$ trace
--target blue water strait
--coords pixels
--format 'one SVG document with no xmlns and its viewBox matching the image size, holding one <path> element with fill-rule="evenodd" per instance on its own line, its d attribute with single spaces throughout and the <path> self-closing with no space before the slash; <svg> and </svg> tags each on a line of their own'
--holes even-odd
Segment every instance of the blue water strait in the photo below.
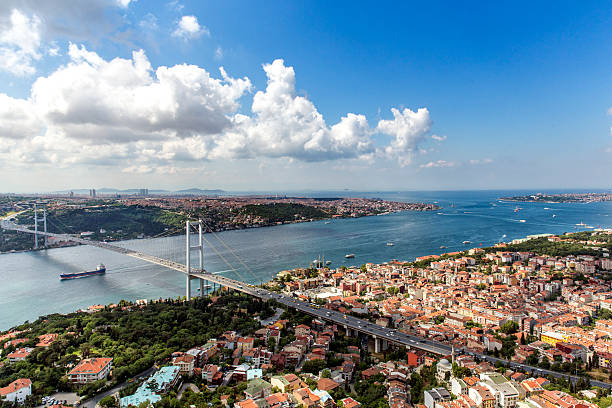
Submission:
<svg viewBox="0 0 612 408">
<path fill-rule="evenodd" d="M 332 262 L 331 267 L 358 265 L 367 262 L 385 262 L 392 259 L 411 260 L 418 256 L 460 250 L 524 237 L 528 234 L 569 232 L 586 229 L 580 223 L 595 227 L 612 228 L 612 202 L 580 204 L 517 203 L 497 201 L 500 196 L 523 194 L 517 191 L 478 191 L 474 192 L 453 192 L 307 193 L 313 196 L 336 196 L 375 197 L 387 200 L 437 202 L 444 209 L 432 212 L 405 212 L 379 216 L 295 224 L 233 231 L 205 235 L 217 252 L 206 243 L 205 256 L 205 269 L 252 283 L 267 281 L 281 270 L 307 266 L 314 259 L 320 257 Z M 0 255 L 0 330 L 54 312 L 69 312 L 94 304 L 108 304 L 122 299 L 133 300 L 144 298 L 176 297 L 184 295 L 185 280 L 183 274 L 119 254 L 88 246 L 66 248 Z M 184 236 L 126 241 L 120 245 L 184 263 Z M 94 269 L 99 262 L 105 264 L 108 272 L 104 275 L 69 281 L 59 281 L 59 273 Z M 355 253 L 355 259 L 345 259 L 344 254 Z M 234 273 L 223 258 L 239 271 Z M 197 286 L 194 280 L 193 293 Z"/>
</svg>

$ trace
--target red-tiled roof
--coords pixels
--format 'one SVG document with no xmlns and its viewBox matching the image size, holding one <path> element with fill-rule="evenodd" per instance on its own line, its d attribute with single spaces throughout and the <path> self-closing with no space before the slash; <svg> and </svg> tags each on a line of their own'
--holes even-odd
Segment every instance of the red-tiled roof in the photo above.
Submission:
<svg viewBox="0 0 612 408">
<path fill-rule="evenodd" d="M 112 358 L 92 358 L 83 360 L 68 373 L 69 375 L 88 374 L 94 374 L 98 373 L 108 364 L 112 361 Z"/>
<path fill-rule="evenodd" d="M 14 381 L 7 386 L 2 388 L 0 388 L 0 396 L 5 396 L 9 394 L 17 391 L 25 387 L 30 387 L 32 383 L 30 379 L 25 378 L 21 378 Z"/>
</svg>

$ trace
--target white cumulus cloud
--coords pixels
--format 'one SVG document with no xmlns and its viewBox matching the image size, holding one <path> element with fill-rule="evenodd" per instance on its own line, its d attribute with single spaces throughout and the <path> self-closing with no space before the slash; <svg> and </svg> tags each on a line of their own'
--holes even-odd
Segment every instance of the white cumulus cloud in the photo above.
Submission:
<svg viewBox="0 0 612 408">
<path fill-rule="evenodd" d="M 371 132 L 365 116 L 349 113 L 338 123 L 329 127 L 312 102 L 304 97 L 296 95 L 294 68 L 285 66 L 283 59 L 277 59 L 273 63 L 262 66 L 269 80 L 265 91 L 258 91 L 254 96 L 252 106 L 253 117 L 237 115 L 234 122 L 235 126 L 232 130 L 219 139 L 214 154 L 221 157 L 292 157 L 308 161 L 320 161 L 337 158 L 354 158 L 374 151 L 374 146 L 370 138 Z"/>
<path fill-rule="evenodd" d="M 407 165 L 412 161 L 412 157 L 420 144 L 424 141 L 430 129 L 432 122 L 427 108 L 420 108 L 415 112 L 407 108 L 401 111 L 393 107 L 391 110 L 394 117 L 392 120 L 380 120 L 377 127 L 378 131 L 393 137 L 390 144 L 384 150 L 387 155 L 391 157 L 397 157 L 401 165 Z"/>
<path fill-rule="evenodd" d="M 13 98 L 5 94 L 0 94 L 0 138 L 13 139 L 21 139 L 34 136 L 40 133 L 42 129 L 42 123 L 34 111 L 32 106 L 29 100 L 19 99 Z"/>
<path fill-rule="evenodd" d="M 444 168 L 453 167 L 457 164 L 454 162 L 442 160 L 437 160 L 439 161 L 431 161 L 427 163 L 423 164 L 422 164 L 418 167 L 422 168 Z"/>
<path fill-rule="evenodd" d="M 197 17 L 192 15 L 188 15 L 186 16 L 182 16 L 180 20 L 178 21 L 176 29 L 173 32 L 173 36 L 182 38 L 185 40 L 191 39 L 198 38 L 203 35 L 208 35 L 209 37 L 210 33 L 207 27 L 199 24 Z"/>
<path fill-rule="evenodd" d="M 154 71 L 143 51 L 134 52 L 131 60 L 118 58 L 107 61 L 87 49 L 71 44 L 69 48 L 70 63 L 48 76 L 37 79 L 32 88 L 33 103 L 49 125 L 68 137 L 76 139 L 96 139 L 103 138 L 117 142 L 125 142 L 148 139 L 162 139 L 169 136 L 186 137 L 196 134 L 218 134 L 232 123 L 227 115 L 238 108 L 237 99 L 252 86 L 248 79 L 233 79 L 226 75 L 221 79 L 213 79 L 207 71 L 193 65 L 178 65 L 171 67 L 160 67 Z"/>
<path fill-rule="evenodd" d="M 34 61 L 40 59 L 41 55 L 39 51 L 41 40 L 40 28 L 41 24 L 40 18 L 35 15 L 27 16 L 17 9 L 12 9 L 9 20 L 0 26 L 0 68 L 15 75 L 22 76 L 34 74 L 35 70 L 34 65 Z"/>
<path fill-rule="evenodd" d="M 153 68 L 143 50 L 133 52 L 132 57 L 107 60 L 81 45 L 70 44 L 68 50 L 69 62 L 48 75 L 35 80 L 28 98 L 20 100 L 0 93 L 0 145 L 11 147 L 0 151 L 0 161 L 16 163 L 52 163 L 57 166 L 88 164 L 120 166 L 127 173 L 145 174 L 152 172 L 170 174 L 213 159 L 281 158 L 311 162 L 338 159 L 396 159 L 404 166 L 428 137 L 431 121 L 428 109 L 392 109 L 393 118 L 380 121 L 372 128 L 363 114 L 347 113 L 336 123 L 328 124 L 311 100 L 296 93 L 296 77 L 294 69 L 279 59 L 262 66 L 268 79 L 266 87 L 253 95 L 249 113 L 239 111 L 241 99 L 253 88 L 248 78 L 233 78 L 221 67 L 216 77 L 199 66 L 183 64 Z M 384 134 L 390 137 L 388 144 L 374 142 L 376 134 Z M 440 160 L 436 166 L 445 166 Z"/>
</svg>

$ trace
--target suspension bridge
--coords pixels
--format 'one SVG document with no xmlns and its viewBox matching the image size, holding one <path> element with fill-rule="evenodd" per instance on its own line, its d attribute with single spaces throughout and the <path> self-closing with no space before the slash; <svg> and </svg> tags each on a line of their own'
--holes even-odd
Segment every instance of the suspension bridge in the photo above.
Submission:
<svg viewBox="0 0 612 408">
<path fill-rule="evenodd" d="M 199 280 L 200 295 L 204 295 L 207 282 L 238 291 L 265 300 L 274 300 L 287 306 L 329 322 L 335 323 L 345 328 L 349 335 L 368 335 L 374 339 L 374 347 L 376 352 L 384 350 L 391 344 L 421 349 L 439 355 L 450 355 L 453 351 L 452 346 L 413 336 L 374 324 L 368 321 L 305 302 L 290 296 L 274 292 L 246 283 L 245 276 L 226 259 L 204 235 L 207 227 L 242 265 L 250 275 L 251 281 L 258 281 L 253 272 L 217 234 L 201 220 L 193 221 L 186 221 L 184 232 L 185 236 L 185 264 L 107 242 L 93 240 L 80 237 L 73 234 L 47 232 L 48 221 L 46 209 L 43 209 L 43 218 L 39 219 L 38 214 L 39 210 L 34 208 L 34 228 L 17 224 L 11 220 L 18 214 L 0 221 L 0 226 L 5 229 L 34 235 L 36 248 L 38 244 L 38 236 L 93 246 L 118 253 L 171 269 L 184 274 L 186 279 L 186 299 L 191 300 L 191 283 L 193 279 Z M 224 276 L 220 273 L 211 273 L 204 269 L 204 241 L 230 267 L 229 271 L 236 273 L 241 280 L 232 279 Z M 176 227 L 155 237 L 167 236 L 179 233 Z M 39 230 L 38 225 L 42 221 L 44 230 Z M 193 266 L 197 259 L 198 267 Z M 194 260 L 194 251 L 198 252 Z"/>
<path fill-rule="evenodd" d="M 188 301 L 191 297 L 191 281 L 198 278 L 200 287 L 200 296 L 204 295 L 205 282 L 209 282 L 244 293 L 263 300 L 274 300 L 284 305 L 328 322 L 344 327 L 348 336 L 370 336 L 374 341 L 374 352 L 381 352 L 391 345 L 411 349 L 417 349 L 443 356 L 454 356 L 455 350 L 452 345 L 405 333 L 371 323 L 367 320 L 358 318 L 308 303 L 287 295 L 274 292 L 246 283 L 246 279 L 239 272 L 204 236 L 205 228 L 216 235 L 202 220 L 186 221 L 185 230 L 185 264 L 110 243 L 81 238 L 71 234 L 52 233 L 47 231 L 47 219 L 46 208 L 43 209 L 43 219 L 38 219 L 38 211 L 35 207 L 34 216 L 34 229 L 19 225 L 12 221 L 13 216 L 0 220 L 0 228 L 17 231 L 34 235 L 36 248 L 38 245 L 38 236 L 54 238 L 97 247 L 125 255 L 180 272 L 186 276 L 186 297 Z M 578 381 L 579 377 L 514 362 L 510 362 L 484 354 L 461 349 L 461 352 L 492 363 L 501 362 L 516 370 L 521 370 L 536 375 L 549 375 L 559 378 L 569 378 L 574 382 Z M 242 281 L 226 277 L 219 273 L 210 273 L 203 268 L 204 256 L 204 241 L 232 269 L 228 270 L 237 273 Z M 252 276 L 257 282 L 257 278 L 247 264 L 238 257 L 225 242 L 217 236 L 217 238 L 233 255 Z M 591 380 L 592 385 L 611 389 L 612 384 L 606 382 Z M 192 260 L 193 251 L 197 251 L 199 268 L 194 268 Z M 176 228 L 159 235 L 177 234 L 180 229 Z M 39 231 L 38 226 L 39 222 L 43 222 L 43 231 Z M 192 246 L 193 234 L 197 237 L 196 244 Z"/>
</svg>

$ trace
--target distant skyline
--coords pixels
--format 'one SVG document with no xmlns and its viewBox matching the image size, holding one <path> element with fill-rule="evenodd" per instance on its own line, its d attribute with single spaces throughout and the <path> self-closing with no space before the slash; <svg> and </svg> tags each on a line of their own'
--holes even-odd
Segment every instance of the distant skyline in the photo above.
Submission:
<svg viewBox="0 0 612 408">
<path fill-rule="evenodd" d="M 0 192 L 40 192 L 101 186 L 177 190 L 194 187 L 232 191 L 375 190 L 422 190 L 612 188 L 612 4 L 562 2 L 534 4 L 530 2 L 457 4 L 452 2 L 404 3 L 327 2 L 245 1 L 207 2 L 196 1 L 62 0 L 41 3 L 35 0 L 5 0 L 0 5 Z"/>
</svg>

